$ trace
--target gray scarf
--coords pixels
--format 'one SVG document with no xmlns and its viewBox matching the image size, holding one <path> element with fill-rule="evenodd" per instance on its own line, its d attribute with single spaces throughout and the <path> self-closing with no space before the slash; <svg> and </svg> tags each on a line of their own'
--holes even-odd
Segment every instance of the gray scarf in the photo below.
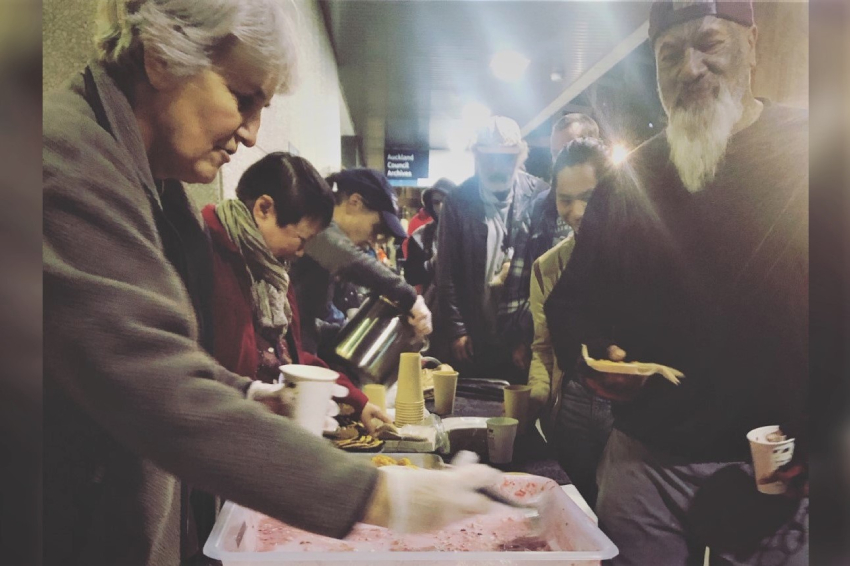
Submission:
<svg viewBox="0 0 850 566">
<path fill-rule="evenodd" d="M 286 268 L 272 253 L 266 245 L 250 211 L 239 199 L 228 199 L 216 206 L 215 212 L 233 243 L 237 246 L 246 262 L 247 270 L 252 282 L 251 286 L 255 319 L 260 327 L 271 329 L 285 336 L 292 314 L 287 297 L 289 278 Z"/>
</svg>

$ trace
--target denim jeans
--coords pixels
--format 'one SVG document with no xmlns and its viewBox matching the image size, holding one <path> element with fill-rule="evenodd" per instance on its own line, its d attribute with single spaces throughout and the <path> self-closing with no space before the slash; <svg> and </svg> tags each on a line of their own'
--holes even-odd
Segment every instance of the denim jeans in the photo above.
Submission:
<svg viewBox="0 0 850 566">
<path fill-rule="evenodd" d="M 579 381 L 569 380 L 563 386 L 562 400 L 554 428 L 554 446 L 560 464 L 590 506 L 594 508 L 598 491 L 596 481 L 597 467 L 612 429 L 613 421 L 610 401 L 596 395 Z"/>
</svg>

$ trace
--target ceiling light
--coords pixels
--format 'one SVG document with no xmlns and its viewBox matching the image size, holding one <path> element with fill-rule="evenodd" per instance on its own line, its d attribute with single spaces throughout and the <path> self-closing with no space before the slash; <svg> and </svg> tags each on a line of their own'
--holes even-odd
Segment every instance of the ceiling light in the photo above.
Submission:
<svg viewBox="0 0 850 566">
<path fill-rule="evenodd" d="M 550 80 L 553 82 L 560 82 L 563 80 L 563 76 L 559 72 L 553 71 L 550 75 Z"/>
<path fill-rule="evenodd" d="M 518 52 L 510 50 L 503 50 L 495 54 L 490 63 L 490 67 L 494 75 L 501 80 L 508 82 L 516 82 L 521 78 L 529 64 L 530 60 Z"/>
<path fill-rule="evenodd" d="M 624 162 L 627 157 L 629 153 L 628 149 L 623 145 L 618 143 L 613 146 L 611 156 L 612 161 L 615 165 L 619 165 Z"/>
<path fill-rule="evenodd" d="M 462 153 L 468 149 L 472 139 L 473 133 L 467 127 L 452 127 L 447 133 L 446 139 L 448 148 L 451 152 Z"/>
<path fill-rule="evenodd" d="M 463 107 L 461 116 L 465 128 L 476 130 L 485 125 L 491 116 L 491 110 L 486 106 L 478 102 L 469 102 Z"/>
</svg>

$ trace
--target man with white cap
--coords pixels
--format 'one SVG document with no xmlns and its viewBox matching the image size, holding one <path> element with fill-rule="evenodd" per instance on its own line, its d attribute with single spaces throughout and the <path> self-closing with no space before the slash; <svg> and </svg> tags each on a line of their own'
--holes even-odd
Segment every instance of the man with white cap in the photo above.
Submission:
<svg viewBox="0 0 850 566">
<path fill-rule="evenodd" d="M 478 133 L 473 149 L 477 173 L 449 195 L 444 203 L 438 238 L 442 248 L 437 260 L 437 280 L 441 333 L 449 342 L 451 359 L 465 376 L 506 379 L 515 383 L 524 382 L 526 375 L 512 363 L 511 354 L 514 345 L 506 334 L 528 295 L 528 282 L 520 278 L 530 223 L 530 205 L 542 181 L 520 170 L 529 151 L 515 120 L 495 115 Z"/>
<path fill-rule="evenodd" d="M 651 8 L 649 31 L 656 58 L 659 94 L 670 125 L 632 153 L 611 182 L 597 188 L 586 209 L 571 260 L 544 307 L 559 365 L 575 365 L 584 343 L 594 358 L 658 363 L 678 369 L 685 374 L 678 386 L 657 375 L 648 377 L 583 370 L 587 385 L 613 402 L 614 427 L 597 470 L 599 522 L 621 551 L 614 565 L 701 564 L 707 546 L 714 564 L 807 564 L 808 506 L 801 474 L 791 481 L 786 495 L 759 494 L 753 477 L 747 433 L 756 427 L 779 424 L 789 436 L 796 437 L 795 456 L 805 463 L 804 423 L 808 370 L 808 112 L 779 106 L 754 97 L 751 86 L 757 34 L 751 2 L 733 1 L 655 2 Z"/>
</svg>

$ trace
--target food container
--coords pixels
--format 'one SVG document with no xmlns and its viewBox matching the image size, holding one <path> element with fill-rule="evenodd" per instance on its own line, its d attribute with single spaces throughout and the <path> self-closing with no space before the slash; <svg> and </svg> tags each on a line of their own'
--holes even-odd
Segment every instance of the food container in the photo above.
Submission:
<svg viewBox="0 0 850 566">
<path fill-rule="evenodd" d="M 426 469 L 440 469 L 445 465 L 443 460 L 438 454 L 416 453 L 394 453 L 385 455 L 398 460 L 406 458 L 415 466 Z M 368 462 L 376 455 L 374 454 L 351 454 L 351 456 Z"/>
<path fill-rule="evenodd" d="M 379 528 L 381 540 L 368 543 L 333 539 L 303 532 L 303 537 L 272 550 L 261 551 L 260 528 L 262 522 L 269 520 L 261 514 L 229 502 L 225 504 L 204 549 L 205 555 L 222 561 L 223 566 L 282 565 L 305 566 L 341 566 L 351 564 L 378 564 L 382 566 L 420 565 L 459 566 L 530 566 L 545 563 L 562 566 L 596 565 L 617 555 L 617 547 L 554 481 L 536 476 L 506 475 L 499 489 L 506 495 L 521 500 L 530 500 L 546 491 L 555 499 L 553 519 L 560 526 L 555 528 L 558 546 L 571 550 L 557 551 L 490 551 L 388 550 L 384 549 L 401 541 L 403 547 L 432 548 L 447 536 L 469 537 L 469 532 L 460 533 L 460 529 L 485 520 L 478 518 L 457 523 L 438 534 L 398 536 Z M 411 460 L 427 455 L 411 454 Z"/>
<path fill-rule="evenodd" d="M 452 417 L 441 420 L 448 437 L 450 454 L 455 454 L 462 450 L 474 451 L 483 460 L 487 459 L 488 452 L 487 437 L 487 417 Z"/>
</svg>

